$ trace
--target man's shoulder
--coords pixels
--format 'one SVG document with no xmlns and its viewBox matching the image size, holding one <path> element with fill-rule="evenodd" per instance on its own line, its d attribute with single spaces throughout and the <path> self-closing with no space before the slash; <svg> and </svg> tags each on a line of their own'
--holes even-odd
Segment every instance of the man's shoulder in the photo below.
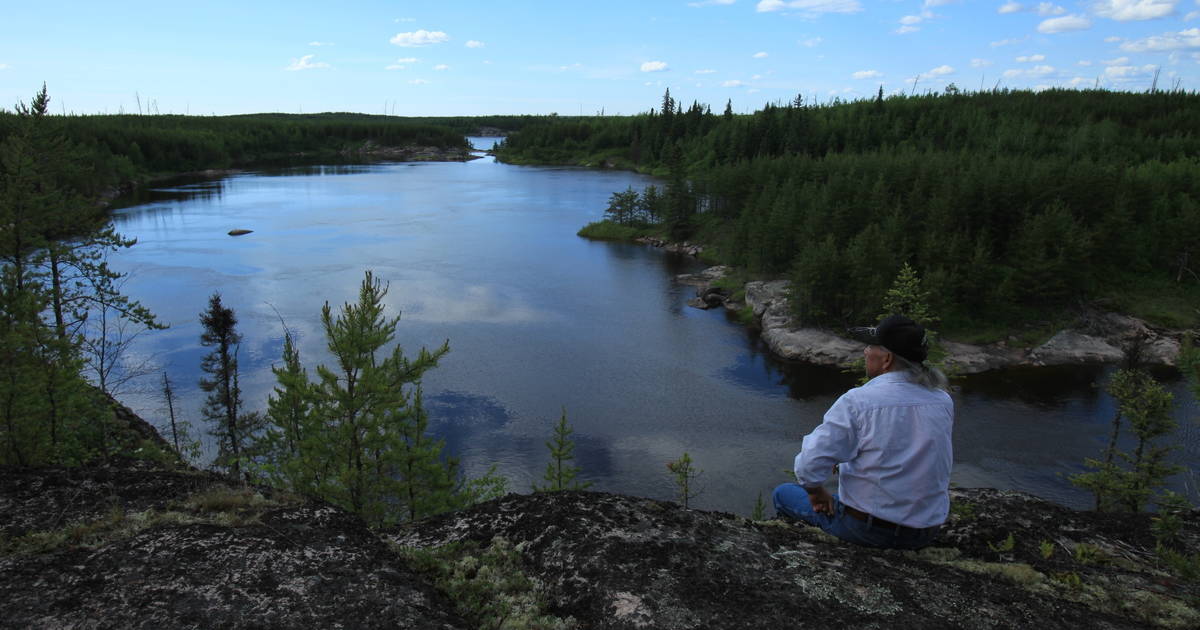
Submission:
<svg viewBox="0 0 1200 630">
<path fill-rule="evenodd" d="M 842 396 L 857 405 L 872 406 L 888 406 L 918 404 L 941 404 L 952 406 L 953 401 L 950 395 L 942 389 L 930 388 L 911 382 L 899 374 L 889 373 L 876 377 L 865 384 L 848 391 Z"/>
</svg>

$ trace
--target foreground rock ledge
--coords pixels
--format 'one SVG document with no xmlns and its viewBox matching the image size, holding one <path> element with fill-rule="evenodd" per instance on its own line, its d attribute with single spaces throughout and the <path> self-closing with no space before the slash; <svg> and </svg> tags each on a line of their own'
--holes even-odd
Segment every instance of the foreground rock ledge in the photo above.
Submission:
<svg viewBox="0 0 1200 630">
<path fill-rule="evenodd" d="M 25 628 L 468 628 L 451 604 L 385 544 L 427 548 L 467 539 L 485 545 L 500 537 L 517 546 L 525 572 L 543 591 L 550 612 L 583 628 L 1090 628 L 1198 627 L 1197 585 L 1178 581 L 1156 567 L 1148 515 L 1099 515 L 1068 510 L 1020 493 L 985 490 L 954 490 L 955 512 L 939 545 L 919 553 L 869 550 L 836 541 L 815 529 L 777 521 L 757 522 L 727 514 L 688 510 L 672 503 L 611 494 L 574 492 L 513 496 L 377 534 L 349 514 L 323 503 L 255 488 L 244 491 L 249 503 L 204 511 L 196 497 L 240 491 L 214 475 L 129 464 L 73 470 L 0 470 L 0 529 L 7 538 L 0 560 L 0 627 Z M 14 551 L 13 541 L 28 533 L 110 520 L 119 512 L 140 523 L 107 537 L 66 539 L 46 549 Z M 1194 512 L 1183 516 L 1182 544 L 1200 548 L 1200 517 Z M 1054 551 L 1046 558 L 1043 541 Z"/>
</svg>

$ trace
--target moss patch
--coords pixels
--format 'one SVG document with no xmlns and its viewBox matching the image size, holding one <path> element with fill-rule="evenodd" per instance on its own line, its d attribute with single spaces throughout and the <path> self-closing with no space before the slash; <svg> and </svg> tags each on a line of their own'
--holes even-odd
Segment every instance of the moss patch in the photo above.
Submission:
<svg viewBox="0 0 1200 630">
<path fill-rule="evenodd" d="M 458 613 L 482 628 L 493 630 L 562 630 L 578 627 L 572 618 L 561 619 L 545 612 L 545 598 L 539 585 L 527 576 L 522 566 L 520 545 L 515 547 L 504 538 L 495 537 L 486 548 L 472 542 L 458 542 L 428 549 L 419 549 L 393 546 L 394 550 L 407 560 L 412 568 L 427 575 L 439 590 L 453 602 Z"/>
</svg>

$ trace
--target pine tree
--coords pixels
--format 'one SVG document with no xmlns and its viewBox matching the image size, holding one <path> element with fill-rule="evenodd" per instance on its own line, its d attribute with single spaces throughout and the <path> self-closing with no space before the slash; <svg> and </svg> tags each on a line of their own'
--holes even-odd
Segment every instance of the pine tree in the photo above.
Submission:
<svg viewBox="0 0 1200 630">
<path fill-rule="evenodd" d="M 1117 403 L 1117 411 L 1113 418 L 1110 439 L 1100 459 L 1087 459 L 1086 464 L 1092 471 L 1071 476 L 1071 483 L 1091 491 L 1095 498 L 1095 510 L 1140 512 L 1147 503 L 1154 499 L 1168 477 L 1181 471 L 1182 467 L 1167 463 L 1167 458 L 1175 446 L 1155 443 L 1176 430 L 1177 424 L 1172 417 L 1173 396 L 1147 372 L 1136 364 L 1140 348 L 1136 341 L 1126 352 L 1128 366 L 1115 372 L 1105 388 Z M 1137 441 L 1132 454 L 1118 450 L 1118 441 L 1123 427 L 1129 427 Z"/>
<path fill-rule="evenodd" d="M 906 261 L 898 273 L 892 285 L 884 295 L 883 312 L 879 315 L 879 319 L 896 314 L 904 315 L 928 329 L 938 326 L 939 318 L 934 315 L 929 305 L 929 292 L 923 289 L 920 278 L 915 270 Z"/>
<path fill-rule="evenodd" d="M 567 490 L 585 490 L 593 484 L 589 481 L 582 482 L 575 480 L 582 469 L 576 466 L 572 466 L 570 462 L 574 459 L 574 451 L 575 445 L 569 436 L 574 432 L 567 424 L 565 407 L 559 421 L 555 426 L 553 439 L 544 443 L 551 454 L 551 460 L 548 464 L 543 478 L 546 483 L 542 485 L 534 484 L 532 489 L 536 492 L 547 492 Z"/>
<path fill-rule="evenodd" d="M 315 494 L 361 516 L 374 527 L 460 507 L 482 494 L 469 494 L 460 483 L 456 461 L 443 456 L 444 443 L 431 437 L 419 390 L 420 379 L 448 350 L 446 343 L 432 353 L 422 348 L 415 359 L 407 359 L 399 345 L 392 345 L 400 317 L 385 317 L 383 301 L 388 289 L 368 271 L 361 285 L 358 300 L 335 311 L 327 302 L 320 315 L 333 366 L 317 366 L 315 382 L 309 382 L 290 334 L 285 335 L 284 364 L 273 369 L 279 384 L 269 402 L 268 418 L 271 424 L 263 440 L 268 478 L 299 491 Z"/>
<path fill-rule="evenodd" d="M 680 458 L 667 463 L 667 468 L 675 484 L 679 501 L 685 509 L 689 507 L 690 500 L 699 494 L 699 490 L 695 487 L 695 480 L 703 471 L 696 468 L 689 454 L 685 451 Z"/>
<path fill-rule="evenodd" d="M 12 130 L 0 143 L 0 440 L 3 444 L 0 461 L 21 464 L 76 463 L 107 454 L 106 437 L 110 420 L 103 400 L 91 395 L 82 376 L 83 365 L 77 336 L 66 334 L 55 307 L 55 280 L 46 270 L 47 253 L 59 248 L 58 240 L 66 234 L 61 227 L 74 221 L 83 232 L 91 224 L 83 219 L 90 205 L 83 203 L 64 175 L 72 168 L 65 143 L 55 136 L 47 112 L 49 98 L 44 86 L 29 104 L 18 103 Z"/>
<path fill-rule="evenodd" d="M 239 378 L 238 355 L 242 338 L 236 329 L 237 319 L 233 310 L 223 305 L 220 294 L 215 292 L 210 296 L 208 309 L 199 315 L 202 326 L 201 345 L 214 349 L 202 358 L 201 368 L 205 375 L 199 382 L 201 389 L 208 394 L 202 412 L 205 419 L 212 424 L 210 432 L 218 441 L 217 465 L 229 468 L 234 477 L 241 477 L 244 452 L 255 436 L 255 415 L 243 414 Z"/>
</svg>

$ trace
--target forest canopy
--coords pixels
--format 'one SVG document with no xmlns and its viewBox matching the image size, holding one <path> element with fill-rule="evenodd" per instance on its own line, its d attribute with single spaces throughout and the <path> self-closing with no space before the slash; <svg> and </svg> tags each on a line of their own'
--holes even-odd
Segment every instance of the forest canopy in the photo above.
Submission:
<svg viewBox="0 0 1200 630">
<path fill-rule="evenodd" d="M 962 332 L 1050 318 L 1067 306 L 1095 302 L 1177 327 L 1197 322 L 1200 239 L 1200 94 L 1179 91 L 1136 94 L 1098 90 L 997 91 L 970 93 L 952 92 L 810 105 L 800 97 L 787 104 L 769 104 L 751 115 L 717 114 L 696 102 L 686 109 L 666 92 L 661 107 L 638 116 L 544 120 L 506 138 L 498 156 L 517 163 L 609 164 L 672 177 L 687 177 L 687 229 L 671 231 L 705 242 L 721 260 L 760 274 L 786 276 L 793 281 L 797 314 L 805 324 L 838 326 L 874 319 L 885 291 L 904 262 L 918 270 L 948 328 Z M 673 173 L 672 157 L 685 173 Z"/>
</svg>

